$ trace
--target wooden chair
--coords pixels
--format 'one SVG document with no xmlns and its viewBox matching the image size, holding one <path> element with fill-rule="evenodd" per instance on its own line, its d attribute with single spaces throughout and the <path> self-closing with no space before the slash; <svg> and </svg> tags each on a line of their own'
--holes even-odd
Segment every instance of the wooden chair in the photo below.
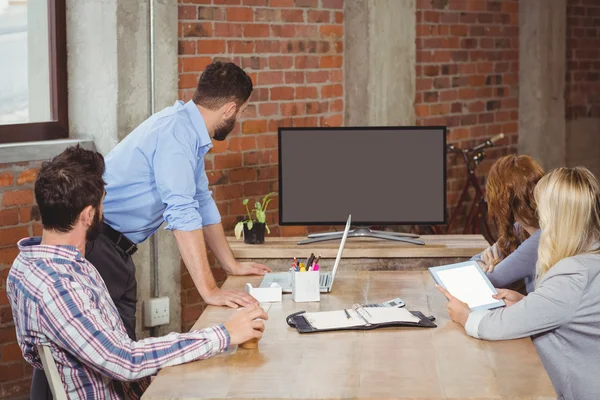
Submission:
<svg viewBox="0 0 600 400">
<path fill-rule="evenodd" d="M 49 384 L 54 400 L 68 400 L 54 360 L 52 356 L 51 351 L 49 346 L 38 345 L 37 347 L 39 355 L 43 365 L 45 374 Z"/>
</svg>

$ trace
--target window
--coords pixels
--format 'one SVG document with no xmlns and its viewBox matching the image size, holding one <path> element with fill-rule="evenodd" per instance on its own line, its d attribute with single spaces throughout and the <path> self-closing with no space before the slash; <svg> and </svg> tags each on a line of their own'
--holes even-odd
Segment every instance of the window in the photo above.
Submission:
<svg viewBox="0 0 600 400">
<path fill-rule="evenodd" d="M 46 140 L 68 137 L 67 80 L 66 36 L 66 15 L 65 0 L 0 0 L 0 143 Z"/>
</svg>

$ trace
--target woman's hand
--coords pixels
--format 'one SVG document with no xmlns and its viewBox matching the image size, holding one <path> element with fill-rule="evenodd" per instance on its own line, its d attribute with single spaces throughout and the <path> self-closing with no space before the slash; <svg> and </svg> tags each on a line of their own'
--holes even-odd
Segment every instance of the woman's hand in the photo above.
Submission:
<svg viewBox="0 0 600 400">
<path fill-rule="evenodd" d="M 508 308 L 518 302 L 522 300 L 525 296 L 515 291 L 507 289 L 497 289 L 498 294 L 493 295 L 493 298 L 497 300 L 504 300 Z"/>
<path fill-rule="evenodd" d="M 465 303 L 457 299 L 441 286 L 437 285 L 436 284 L 436 288 L 448 299 L 447 307 L 450 318 L 464 327 L 466 324 L 468 317 L 471 312 L 470 307 Z"/>
<path fill-rule="evenodd" d="M 497 244 L 495 244 L 487 248 L 482 254 L 482 259 L 481 263 L 479 263 L 483 271 L 487 273 L 493 271 L 495 267 L 502 259 L 499 252 Z M 484 264 L 482 267 L 482 263 Z"/>
</svg>

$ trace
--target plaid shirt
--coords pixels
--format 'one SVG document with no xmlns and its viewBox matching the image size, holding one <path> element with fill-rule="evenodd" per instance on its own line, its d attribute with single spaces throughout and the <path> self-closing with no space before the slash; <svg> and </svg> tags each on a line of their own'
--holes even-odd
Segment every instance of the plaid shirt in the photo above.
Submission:
<svg viewBox="0 0 600 400">
<path fill-rule="evenodd" d="M 230 345 L 230 338 L 223 325 L 181 334 L 174 333 L 161 337 L 132 341 L 128 336 L 103 280 L 95 269 L 75 247 L 41 245 L 41 238 L 30 238 L 19 241 L 20 252 L 9 273 L 7 283 L 7 293 L 11 303 L 18 341 L 25 359 L 35 368 L 43 369 L 36 345 L 49 345 L 65 390 L 70 399 L 94 398 L 103 399 L 138 398 L 149 383 L 149 377 L 162 368 L 210 357 L 225 350 Z"/>
</svg>

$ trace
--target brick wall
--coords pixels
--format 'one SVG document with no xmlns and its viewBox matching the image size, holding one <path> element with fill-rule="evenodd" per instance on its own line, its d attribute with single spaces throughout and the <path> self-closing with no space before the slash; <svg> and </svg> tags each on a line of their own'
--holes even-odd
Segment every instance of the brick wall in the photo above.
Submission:
<svg viewBox="0 0 600 400">
<path fill-rule="evenodd" d="M 569 0 L 567 4 L 567 68 L 565 86 L 565 96 L 566 120 L 573 120 L 584 117 L 600 118 L 600 3 L 596 0 Z"/>
<path fill-rule="evenodd" d="M 32 370 L 22 357 L 20 349 L 16 341 L 15 331 L 10 307 L 6 293 L 6 281 L 10 266 L 18 253 L 16 242 L 23 237 L 41 234 L 41 226 L 39 222 L 39 211 L 34 205 L 33 186 L 39 165 L 36 161 L 30 163 L 0 164 L 0 399 L 23 399 L 28 398 Z"/>
<path fill-rule="evenodd" d="M 514 0 L 493 1 L 489 0 L 417 0 L 417 52 L 415 109 L 418 125 L 448 125 L 448 143 L 454 143 L 459 147 L 469 147 L 501 132 L 509 137 L 500 142 L 500 147 L 486 150 L 487 158 L 478 170 L 482 179 L 496 159 L 510 152 L 516 151 L 518 123 L 518 2 Z M 466 175 L 463 160 L 452 156 L 448 158 L 447 185 L 448 216 L 450 216 L 462 189 Z M 464 226 L 464 209 L 458 226 Z"/>
<path fill-rule="evenodd" d="M 253 202 L 271 191 L 277 191 L 277 126 L 340 126 L 343 121 L 343 0 L 179 0 L 179 82 L 180 98 L 186 101 L 191 98 L 199 76 L 204 67 L 215 59 L 232 61 L 241 66 L 250 74 L 255 87 L 249 106 L 241 122 L 226 142 L 217 142 L 206 158 L 207 172 L 225 229 L 230 232 L 239 218 L 246 213 L 241 200 L 247 196 Z M 182 272 L 182 314 L 184 329 L 188 329 L 201 313 L 203 304 L 184 266 Z M 272 236 L 285 235 L 306 235 L 306 228 L 276 226 L 276 201 L 272 201 L 268 218 Z M 222 271 L 216 268 L 215 274 L 224 279 Z"/>
</svg>

